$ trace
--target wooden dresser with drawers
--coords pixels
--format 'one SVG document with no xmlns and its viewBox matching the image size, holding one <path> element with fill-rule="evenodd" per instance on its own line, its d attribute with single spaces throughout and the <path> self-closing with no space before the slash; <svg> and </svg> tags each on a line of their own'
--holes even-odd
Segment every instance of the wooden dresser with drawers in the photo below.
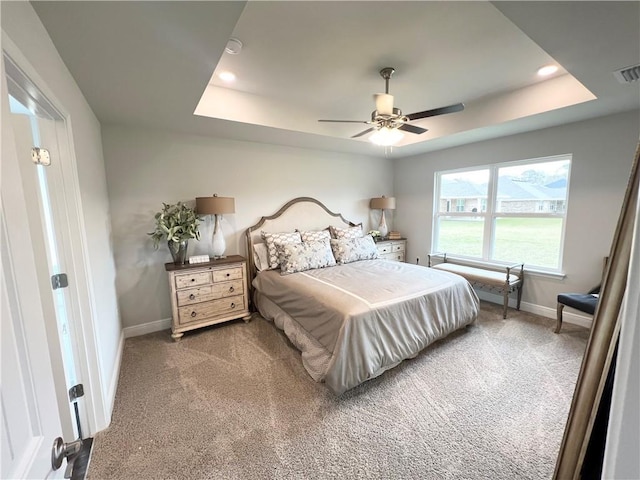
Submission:
<svg viewBox="0 0 640 480">
<path fill-rule="evenodd" d="M 246 261 L 244 257 L 237 255 L 231 255 L 224 258 L 212 260 L 206 263 L 184 264 L 165 263 L 165 268 L 168 273 L 171 292 L 172 312 L 172 338 L 176 340 L 180 339 L 186 331 L 232 320 L 242 318 L 248 322 L 251 318 L 249 307 Z"/>
<path fill-rule="evenodd" d="M 385 259 L 403 262 L 406 262 L 406 239 L 402 238 L 403 239 L 391 240 L 380 240 L 376 242 L 376 245 L 380 259 Z"/>
</svg>

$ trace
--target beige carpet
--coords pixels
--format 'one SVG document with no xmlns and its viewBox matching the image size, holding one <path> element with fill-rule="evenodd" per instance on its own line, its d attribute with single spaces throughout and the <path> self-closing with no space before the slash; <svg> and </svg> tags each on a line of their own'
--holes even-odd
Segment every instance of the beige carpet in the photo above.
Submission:
<svg viewBox="0 0 640 480">
<path fill-rule="evenodd" d="M 565 324 L 560 335 L 552 333 L 554 321 L 510 309 L 508 320 L 501 319 L 501 306 L 483 303 L 478 323 L 427 348 L 419 356 L 338 397 L 310 378 L 300 363 L 300 354 L 274 326 L 257 316 L 249 324 L 239 321 L 186 334 L 179 343 L 172 342 L 168 330 L 126 340 L 111 427 L 96 435 L 88 479 L 402 479 L 545 479 L 552 475 L 588 333 L 587 329 Z"/>
</svg>

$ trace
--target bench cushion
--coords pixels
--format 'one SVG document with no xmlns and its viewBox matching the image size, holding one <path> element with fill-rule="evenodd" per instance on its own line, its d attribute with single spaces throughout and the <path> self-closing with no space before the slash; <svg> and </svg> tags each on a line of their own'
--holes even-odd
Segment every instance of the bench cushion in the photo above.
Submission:
<svg viewBox="0 0 640 480">
<path fill-rule="evenodd" d="M 433 265 L 432 268 L 448 271 L 462 276 L 470 282 L 477 282 L 489 285 L 504 286 L 506 281 L 506 272 L 500 272 L 445 262 Z M 519 276 L 512 273 L 509 276 L 509 284 L 513 285 L 519 282 L 520 280 Z"/>
</svg>

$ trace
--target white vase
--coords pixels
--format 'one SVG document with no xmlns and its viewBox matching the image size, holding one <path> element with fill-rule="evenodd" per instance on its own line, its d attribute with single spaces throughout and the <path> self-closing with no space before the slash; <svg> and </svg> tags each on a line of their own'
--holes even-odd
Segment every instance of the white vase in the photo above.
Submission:
<svg viewBox="0 0 640 480">
<path fill-rule="evenodd" d="M 384 209 L 383 208 L 381 215 L 380 224 L 379 222 L 378 230 L 380 233 L 381 238 L 386 238 L 388 234 L 388 229 L 385 217 Z"/>
<path fill-rule="evenodd" d="M 215 215 L 215 222 L 212 240 L 212 253 L 214 257 L 223 257 L 226 249 L 226 244 L 222 230 L 220 220 L 222 215 Z"/>
</svg>

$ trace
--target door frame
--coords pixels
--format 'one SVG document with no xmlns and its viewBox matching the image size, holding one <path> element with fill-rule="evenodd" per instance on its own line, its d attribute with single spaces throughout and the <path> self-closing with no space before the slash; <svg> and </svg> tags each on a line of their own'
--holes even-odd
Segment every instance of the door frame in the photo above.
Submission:
<svg viewBox="0 0 640 480">
<path fill-rule="evenodd" d="M 85 394 L 83 400 L 88 422 L 88 432 L 86 428 L 83 436 L 92 436 L 109 425 L 111 413 L 106 395 L 108 386 L 100 367 L 100 347 L 96 333 L 95 322 L 97 307 L 92 283 L 88 280 L 93 277 L 90 268 L 76 159 L 73 145 L 73 119 L 43 78 L 3 30 L 2 35 L 2 50 L 22 72 L 42 93 L 64 119 L 65 128 L 58 132 L 61 151 L 60 165 L 64 188 L 57 188 L 51 193 L 60 199 L 59 207 L 67 218 L 67 226 L 62 237 L 69 240 L 60 247 L 64 248 L 67 261 L 67 273 L 70 279 L 69 285 L 74 311 L 71 326 L 74 332 L 79 354 L 76 367 L 84 385 Z M 52 359 L 54 378 L 58 398 L 65 398 L 69 402 L 57 330 L 48 328 L 47 336 Z M 69 427 L 64 420 L 64 410 L 69 404 L 59 405 L 65 438 L 70 439 L 68 431 Z M 48 265 L 37 265 L 39 272 L 46 271 L 48 277 Z M 41 223 L 36 230 L 38 235 L 44 236 Z M 42 291 L 40 295 L 50 295 Z M 42 302 L 51 300 L 42 298 Z"/>
</svg>

